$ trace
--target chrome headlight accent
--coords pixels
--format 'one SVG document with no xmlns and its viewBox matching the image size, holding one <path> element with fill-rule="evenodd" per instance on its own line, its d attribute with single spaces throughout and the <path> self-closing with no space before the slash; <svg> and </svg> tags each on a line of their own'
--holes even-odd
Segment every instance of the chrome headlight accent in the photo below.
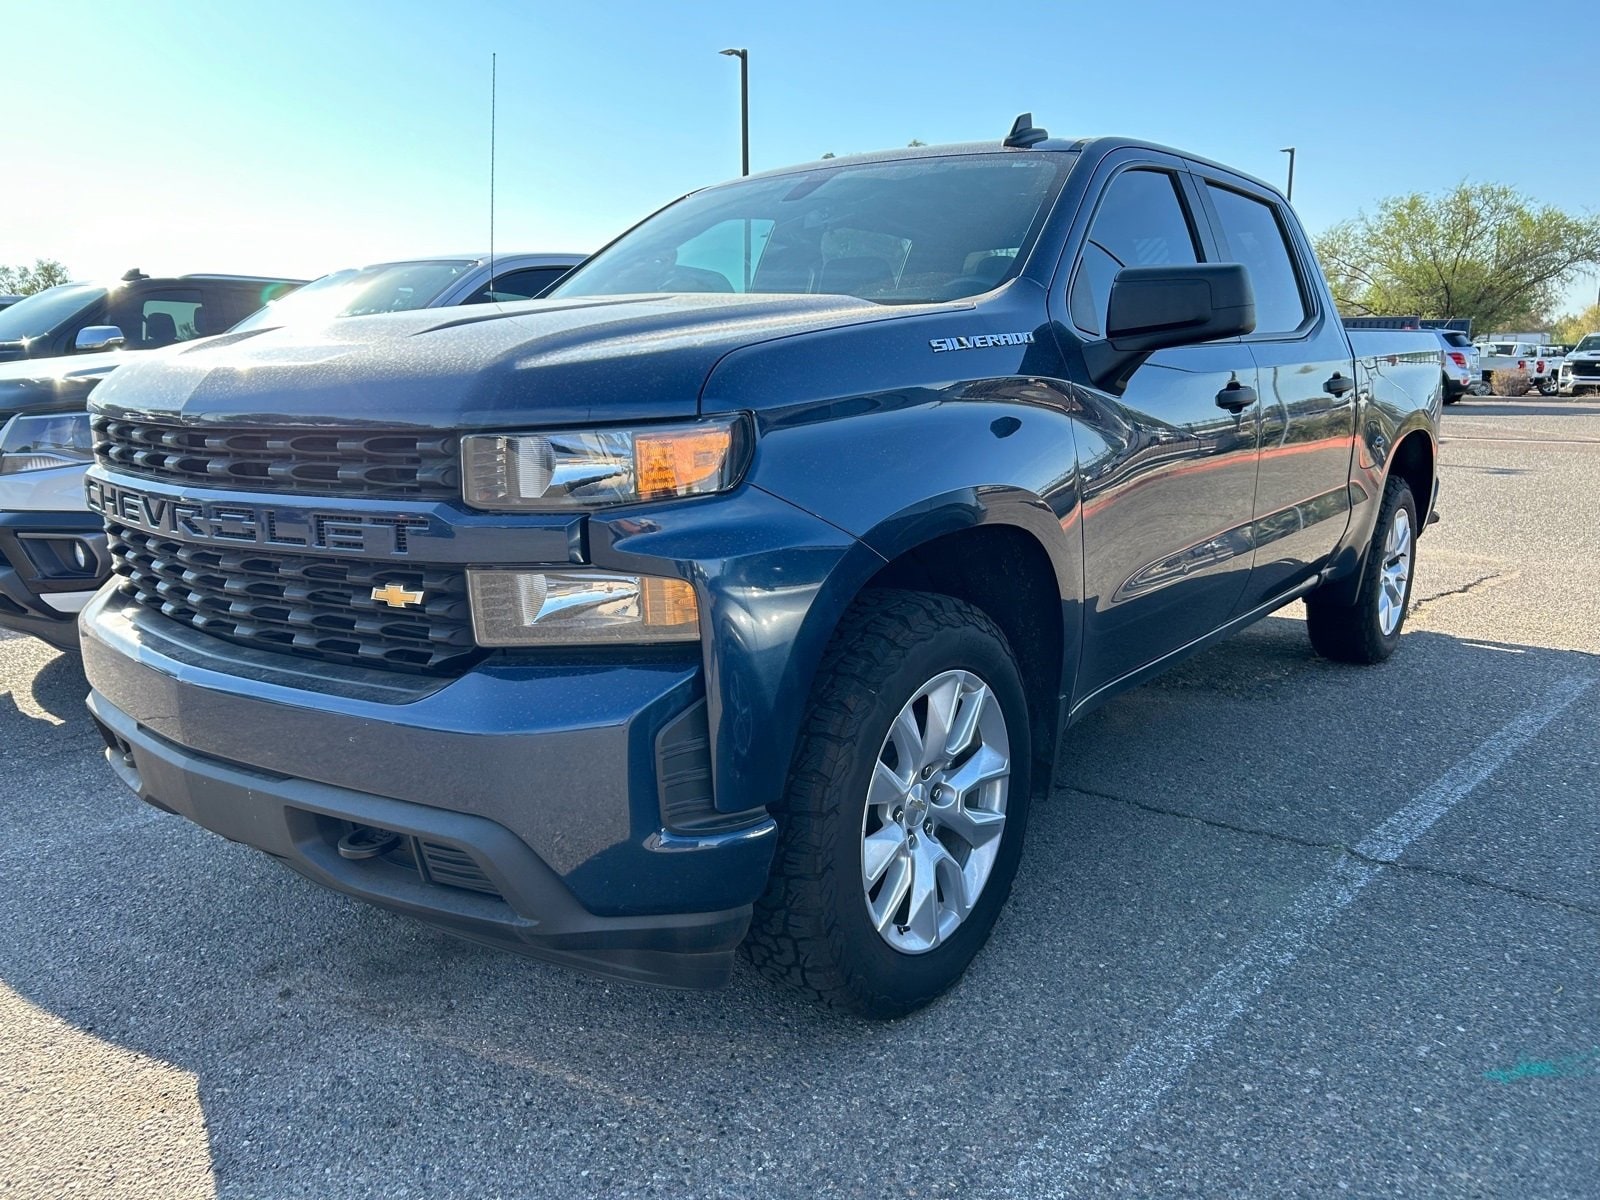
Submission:
<svg viewBox="0 0 1600 1200">
<path fill-rule="evenodd" d="M 624 575 L 596 571 L 472 569 L 467 572 L 474 638 L 482 646 L 555 646 L 687 642 L 699 639 L 698 605 L 692 586 L 682 579 Z"/>
<path fill-rule="evenodd" d="M 93 442 L 88 412 L 38 414 L 18 414 L 0 429 L 0 476 L 75 464 L 86 465 L 93 460 Z"/>
</svg>

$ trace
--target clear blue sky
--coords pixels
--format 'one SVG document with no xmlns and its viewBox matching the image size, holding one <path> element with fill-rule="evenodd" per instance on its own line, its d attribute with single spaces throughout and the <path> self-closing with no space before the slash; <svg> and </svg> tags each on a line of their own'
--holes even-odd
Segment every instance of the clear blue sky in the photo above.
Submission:
<svg viewBox="0 0 1600 1200">
<path fill-rule="evenodd" d="M 1561 61 L 1564 38 L 1596 29 L 1593 3 L 1542 3 L 1535 19 L 1501 3 L 1329 2 L 905 3 L 706 3 L 274 0 L 268 4 L 0 0 L 7 63 L 0 140 L 0 263 L 58 257 L 79 277 L 205 269 L 311 275 L 361 261 L 483 247 L 488 240 L 489 54 L 499 53 L 498 247 L 590 250 L 677 194 L 738 173 L 738 66 L 720 48 L 750 48 L 753 169 L 907 143 L 1000 138 L 1020 110 L 1057 134 L 1126 133 L 1177 145 L 1282 183 L 1288 144 L 1298 146 L 1295 204 L 1313 232 L 1399 191 L 1445 189 L 1464 178 L 1514 184 L 1538 201 L 1581 212 L 1600 207 L 1600 157 L 1564 149 L 1586 144 L 1600 107 L 1591 69 L 1534 68 L 1526 56 L 1537 45 Z M 1570 306 L 1594 299 L 1594 280 L 1574 285 Z"/>
</svg>

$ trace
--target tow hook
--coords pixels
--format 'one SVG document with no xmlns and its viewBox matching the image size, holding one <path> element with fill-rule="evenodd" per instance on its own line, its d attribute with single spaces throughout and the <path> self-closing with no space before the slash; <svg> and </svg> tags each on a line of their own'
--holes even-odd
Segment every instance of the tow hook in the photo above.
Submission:
<svg viewBox="0 0 1600 1200">
<path fill-rule="evenodd" d="M 357 824 L 352 830 L 341 837 L 337 845 L 339 855 L 348 860 L 360 861 L 380 856 L 399 844 L 401 835 L 392 831 Z"/>
</svg>

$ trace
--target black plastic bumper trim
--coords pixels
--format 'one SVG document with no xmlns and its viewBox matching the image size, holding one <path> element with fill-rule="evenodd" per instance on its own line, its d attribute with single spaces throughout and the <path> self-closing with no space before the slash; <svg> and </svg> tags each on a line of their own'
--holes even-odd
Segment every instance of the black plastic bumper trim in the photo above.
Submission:
<svg viewBox="0 0 1600 1200">
<path fill-rule="evenodd" d="M 66 594 L 95 591 L 110 574 L 102 523 L 96 514 L 73 512 L 0 511 L 0 626 L 41 639 L 61 649 L 75 650 L 79 644 L 76 614 L 60 612 L 41 599 L 42 594 Z M 52 557 L 43 551 L 57 538 L 83 541 L 94 556 L 90 572 L 52 575 L 40 565 Z"/>
<path fill-rule="evenodd" d="M 677 914 L 601 917 L 588 912 L 541 859 L 508 829 L 487 818 L 258 771 L 188 751 L 142 727 L 94 692 L 88 705 L 107 742 L 107 760 L 128 786 L 154 807 L 186 817 L 205 828 L 273 855 L 313 881 L 470 939 L 611 978 L 658 986 L 703 989 L 724 985 L 751 918 L 751 907 Z M 499 895 L 433 884 L 383 859 L 355 861 L 340 856 L 337 845 L 346 823 L 376 827 L 453 848 L 474 861 Z"/>
</svg>

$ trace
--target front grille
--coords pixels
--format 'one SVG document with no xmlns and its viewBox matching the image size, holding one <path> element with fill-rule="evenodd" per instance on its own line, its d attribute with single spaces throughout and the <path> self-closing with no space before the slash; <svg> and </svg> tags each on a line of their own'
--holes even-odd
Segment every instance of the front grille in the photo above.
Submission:
<svg viewBox="0 0 1600 1200">
<path fill-rule="evenodd" d="M 201 428 L 96 415 L 93 422 L 96 461 L 111 469 L 148 478 L 217 487 L 355 497 L 454 499 L 459 497 L 458 440 L 454 434 L 384 430 L 234 427 L 209 425 Z"/>
<path fill-rule="evenodd" d="M 1568 364 L 1572 375 L 1587 378 L 1600 378 L 1600 361 L 1582 361 Z"/>
<path fill-rule="evenodd" d="M 108 522 L 109 545 L 122 592 L 147 607 L 201 631 L 245 645 L 345 663 L 419 672 L 440 673 L 464 669 L 479 653 L 473 640 L 464 573 L 460 569 L 390 565 L 187 544 Z M 419 607 L 395 609 L 371 598 L 373 588 L 394 583 L 425 594 Z"/>
</svg>

